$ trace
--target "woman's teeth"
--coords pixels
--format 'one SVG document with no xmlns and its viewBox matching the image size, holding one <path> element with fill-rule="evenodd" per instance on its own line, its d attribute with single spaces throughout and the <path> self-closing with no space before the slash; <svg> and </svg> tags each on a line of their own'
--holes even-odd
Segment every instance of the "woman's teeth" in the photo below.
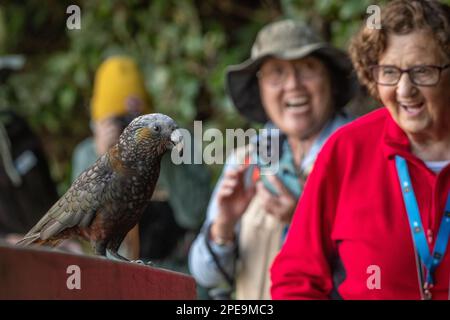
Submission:
<svg viewBox="0 0 450 320">
<path fill-rule="evenodd" d="M 297 99 L 293 99 L 286 102 L 286 106 L 289 107 L 299 107 L 304 105 L 308 103 L 308 100 L 306 99 L 301 98 Z"/>
<path fill-rule="evenodd" d="M 411 115 L 415 115 L 419 114 L 422 110 L 424 105 L 423 103 L 418 103 L 420 104 L 415 104 L 407 105 L 401 104 L 401 106 L 407 113 Z"/>
</svg>

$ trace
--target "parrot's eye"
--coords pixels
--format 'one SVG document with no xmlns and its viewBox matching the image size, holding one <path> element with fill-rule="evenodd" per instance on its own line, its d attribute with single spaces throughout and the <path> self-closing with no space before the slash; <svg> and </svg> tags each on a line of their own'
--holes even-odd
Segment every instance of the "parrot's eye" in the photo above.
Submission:
<svg viewBox="0 0 450 320">
<path fill-rule="evenodd" d="M 158 134 L 161 130 L 161 127 L 158 125 L 153 125 L 152 127 L 153 131 L 157 132 Z"/>
</svg>

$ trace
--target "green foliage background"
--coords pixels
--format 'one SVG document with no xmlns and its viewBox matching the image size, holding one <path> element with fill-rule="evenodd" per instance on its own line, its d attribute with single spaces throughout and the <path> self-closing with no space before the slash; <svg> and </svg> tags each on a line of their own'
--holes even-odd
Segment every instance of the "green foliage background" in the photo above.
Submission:
<svg viewBox="0 0 450 320">
<path fill-rule="evenodd" d="M 93 78 L 96 68 L 105 57 L 119 53 L 131 55 L 138 61 L 145 75 L 147 87 L 153 98 L 155 110 L 173 116 L 182 126 L 189 127 L 194 120 L 204 120 L 204 127 L 230 128 L 248 125 L 233 109 L 224 91 L 224 70 L 227 65 L 238 63 L 247 58 L 257 30 L 266 23 L 284 17 L 302 18 L 308 21 L 320 31 L 326 39 L 345 49 L 349 38 L 362 24 L 366 16 L 366 8 L 372 4 L 380 4 L 387 1 L 355 0 L 270 0 L 262 1 L 240 0 L 160 0 L 146 1 L 132 0 L 126 1 L 84 0 L 74 1 L 40 0 L 14 1 L 3 0 L 0 4 L 0 54 L 25 54 L 27 61 L 24 70 L 9 77 L 7 82 L 0 87 L 0 108 L 13 108 L 26 117 L 42 138 L 52 164 L 52 173 L 63 191 L 68 186 L 70 175 L 70 158 L 75 144 L 90 134 L 89 123 L 89 105 Z M 81 30 L 67 30 L 66 25 L 66 7 L 76 3 L 81 9 Z"/>
</svg>

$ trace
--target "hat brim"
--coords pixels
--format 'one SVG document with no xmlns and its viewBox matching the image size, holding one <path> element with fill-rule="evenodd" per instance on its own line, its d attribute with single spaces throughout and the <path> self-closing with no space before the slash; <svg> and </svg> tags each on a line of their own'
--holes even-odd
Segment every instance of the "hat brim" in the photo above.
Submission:
<svg viewBox="0 0 450 320">
<path fill-rule="evenodd" d="M 290 60 L 303 58 L 315 53 L 330 64 L 334 72 L 340 73 L 338 79 L 343 80 L 335 84 L 339 87 L 337 91 L 336 108 L 339 109 L 346 105 L 354 95 L 357 87 L 356 78 L 353 73 L 352 65 L 350 60 L 344 52 L 325 43 L 317 43 L 295 49 L 285 50 L 282 52 L 269 53 L 261 56 L 256 59 L 249 59 L 240 64 L 229 66 L 226 71 L 226 87 L 229 95 L 234 105 L 241 114 L 249 120 L 264 123 L 268 120 L 261 101 L 258 82 L 256 74 L 263 62 L 268 58 L 272 57 L 285 60 Z"/>
</svg>

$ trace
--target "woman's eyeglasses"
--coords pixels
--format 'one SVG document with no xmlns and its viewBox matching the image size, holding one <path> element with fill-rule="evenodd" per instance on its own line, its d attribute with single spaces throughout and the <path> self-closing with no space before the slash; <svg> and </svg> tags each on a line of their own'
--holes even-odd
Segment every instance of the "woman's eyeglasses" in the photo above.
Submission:
<svg viewBox="0 0 450 320">
<path fill-rule="evenodd" d="M 304 63 L 294 63 L 282 65 L 277 65 L 271 66 L 267 68 L 263 68 L 257 72 L 256 76 L 270 85 L 276 87 L 283 85 L 286 81 L 292 72 L 296 78 L 300 80 L 306 80 L 315 78 L 322 75 L 321 70 L 316 67 L 310 66 Z"/>
<path fill-rule="evenodd" d="M 412 83 L 418 86 L 435 86 L 440 80 L 440 76 L 443 70 L 450 67 L 450 64 L 442 66 L 430 65 L 421 65 L 415 66 L 411 68 L 405 69 L 401 69 L 395 66 L 389 65 L 378 65 L 370 67 L 372 76 L 376 83 L 387 86 L 392 86 L 396 85 L 399 81 L 403 73 L 407 73 Z"/>
</svg>

